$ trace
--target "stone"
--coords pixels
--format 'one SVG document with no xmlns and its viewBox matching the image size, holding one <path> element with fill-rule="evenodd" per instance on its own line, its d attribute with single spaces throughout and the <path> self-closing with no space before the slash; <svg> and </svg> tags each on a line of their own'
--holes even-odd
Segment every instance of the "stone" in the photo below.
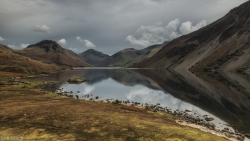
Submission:
<svg viewBox="0 0 250 141">
<path fill-rule="evenodd" d="M 205 117 L 205 120 L 208 121 L 213 121 L 215 119 L 211 117 Z"/>
<path fill-rule="evenodd" d="M 212 128 L 214 130 L 216 126 L 215 127 L 215 123 L 209 121 L 208 124 L 208 126 Z"/>
</svg>

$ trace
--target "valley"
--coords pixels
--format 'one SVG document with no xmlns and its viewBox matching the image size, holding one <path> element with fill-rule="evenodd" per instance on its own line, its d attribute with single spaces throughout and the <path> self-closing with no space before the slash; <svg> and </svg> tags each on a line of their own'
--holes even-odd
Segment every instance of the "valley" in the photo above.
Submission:
<svg viewBox="0 0 250 141">
<path fill-rule="evenodd" d="M 158 17 L 146 11 L 161 9 L 164 4 L 174 1 L 149 1 L 143 4 L 147 10 L 131 19 L 129 17 L 144 10 L 139 8 L 132 12 L 127 11 L 125 15 L 112 17 L 116 14 L 140 6 L 128 1 L 128 6 L 117 8 L 108 6 L 100 2 L 80 2 L 74 3 L 73 9 L 69 10 L 65 3 L 49 2 L 42 1 L 39 3 L 26 1 L 29 3 L 17 2 L 14 6 L 25 4 L 14 12 L 21 14 L 25 13 L 38 20 L 42 18 L 46 25 L 33 25 L 32 29 L 26 30 L 29 25 L 25 19 L 19 20 L 20 24 L 25 23 L 25 27 L 17 29 L 14 23 L 0 23 L 1 34 L 0 41 L 0 140 L 66 140 L 71 141 L 84 140 L 180 140 L 215 141 L 219 140 L 250 141 L 250 0 L 241 2 L 239 6 L 235 6 L 236 1 L 227 2 L 235 7 L 222 16 L 209 21 L 203 20 L 194 25 L 191 20 L 199 17 L 195 15 L 191 17 L 186 15 L 191 21 L 182 22 L 177 18 L 164 25 L 164 18 L 168 18 L 180 12 L 163 13 L 165 17 L 161 18 L 163 22 L 151 23 Z M 37 13 L 36 7 L 52 9 L 48 3 L 56 7 L 60 4 L 60 9 L 56 13 L 63 9 L 64 18 L 51 18 L 49 14 L 42 16 L 37 16 L 30 12 L 17 12 L 24 7 L 28 8 L 35 3 L 33 11 Z M 196 5 L 203 7 L 201 3 L 212 4 L 217 5 L 224 4 L 225 1 L 201 1 Z M 81 12 L 77 17 L 67 15 L 68 11 Z M 25 36 L 18 32 L 24 29 L 31 34 Z M 0 4 L 7 6 L 12 2 L 3 0 Z M 4 19 L 8 21 L 9 16 L 0 11 L 0 16 L 5 15 Z M 97 13 L 82 11 L 82 9 L 99 11 Z M 140 21 L 143 15 L 147 15 L 146 19 Z M 107 13 L 98 10 L 104 7 Z M 201 13 L 194 12 L 201 17 L 203 13 L 203 9 Z M 14 28 L 6 32 L 8 26 Z M 209 18 L 215 16 L 211 14 L 205 18 Z M 134 23 L 141 21 L 140 26 Z M 57 23 L 52 26 L 52 20 Z M 4 9 L 6 13 L 12 11 Z M 101 17 L 95 18 L 99 13 Z M 87 19 L 85 15 L 91 15 Z M 67 28 L 61 28 L 67 24 Z M 120 34 L 122 31 L 127 34 Z M 19 37 L 14 41 L 15 36 Z M 195 23 L 201 19 L 196 19 Z M 169 8 L 163 8 L 162 11 Z"/>
</svg>

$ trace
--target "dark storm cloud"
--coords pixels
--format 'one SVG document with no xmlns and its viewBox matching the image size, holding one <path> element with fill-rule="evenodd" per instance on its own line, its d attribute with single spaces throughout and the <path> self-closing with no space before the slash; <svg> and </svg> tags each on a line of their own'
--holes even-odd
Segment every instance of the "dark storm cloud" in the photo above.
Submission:
<svg viewBox="0 0 250 141">
<path fill-rule="evenodd" d="M 36 0 L 0 0 L 0 43 L 20 49 L 26 45 L 35 43 L 45 39 L 49 39 L 60 42 L 63 47 L 70 49 L 78 53 L 86 50 L 90 47 L 95 47 L 95 49 L 105 53 L 112 54 L 124 48 L 133 47 L 139 49 L 151 44 L 161 42 L 165 40 L 170 40 L 183 34 L 191 32 L 201 27 L 205 24 L 209 24 L 226 14 L 231 9 L 245 2 L 247 0 L 170 0 L 127 0 L 125 1 L 119 0 Z M 180 20 L 176 30 L 165 27 L 170 23 L 176 19 Z M 76 40 L 78 36 L 82 40 Z M 147 44 L 141 44 L 140 41 L 142 41 Z"/>
</svg>

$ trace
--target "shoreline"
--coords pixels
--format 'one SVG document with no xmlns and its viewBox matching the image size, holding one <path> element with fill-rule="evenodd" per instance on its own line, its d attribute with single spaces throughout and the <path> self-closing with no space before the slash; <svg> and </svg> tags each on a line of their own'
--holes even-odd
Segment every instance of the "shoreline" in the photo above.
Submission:
<svg viewBox="0 0 250 141">
<path fill-rule="evenodd" d="M 199 125 L 185 122 L 186 121 L 180 122 L 178 121 L 180 120 L 176 120 L 176 123 L 181 125 L 190 127 L 201 130 L 202 131 L 206 133 L 208 133 L 218 136 L 226 138 L 232 141 L 239 141 L 239 139 L 237 139 L 234 135 L 233 139 L 232 137 L 229 137 L 224 134 L 220 132 L 218 132 L 214 130 L 210 130 L 209 128 Z M 249 139 L 245 137 L 244 141 L 250 141 L 250 139 Z"/>
<path fill-rule="evenodd" d="M 128 106 L 125 108 L 130 107 L 126 110 L 130 111 L 132 107 L 132 110 L 134 108 L 133 107 L 137 107 L 137 108 L 142 110 L 143 112 L 146 108 L 147 107 L 140 106 L 129 104 L 120 104 L 123 105 Z M 174 116 L 173 114 L 165 112 L 161 112 L 159 109 L 159 112 L 155 112 L 155 111 L 151 109 L 150 113 L 157 114 L 162 114 L 166 113 L 170 115 Z M 178 124 L 186 127 L 198 128 L 197 127 L 199 126 L 194 126 L 187 124 L 180 124 L 176 122 L 175 122 L 177 126 Z M 80 100 L 74 99 L 72 97 L 70 98 L 66 98 L 67 100 L 65 101 L 70 101 L 74 100 L 72 101 L 76 102 Z M 40 92 L 45 92 L 47 91 L 42 91 L 36 86 L 37 87 L 32 90 L 34 90 Z M 59 103 L 61 102 L 58 102 L 62 100 L 55 99 L 50 101 L 56 102 L 55 101 L 57 102 L 55 103 Z M 217 136 L 220 136 L 217 134 L 215 134 L 208 132 L 207 132 L 200 130 L 201 131 L 204 133 L 207 133 L 212 134 Z M 61 99 L 63 99 L 66 97 L 58 94 L 57 95 L 62 98 L 58 98 Z M 24 89 L 30 90 L 33 88 L 27 87 L 25 88 L 21 88 Z M 117 103 L 113 103 L 112 105 L 108 104 L 111 106 L 114 104 L 120 105 L 119 104 L 121 103 L 119 102 Z M 227 138 L 227 137 L 222 135 L 222 136 L 219 137 L 222 137 Z M 36 85 L 40 86 L 41 84 L 39 83 Z M 85 100 L 84 100 L 80 103 L 84 103 Z M 86 100 L 89 101 L 95 101 L 93 100 Z M 48 85 L 51 82 L 47 82 Z M 31 83 L 35 83 L 33 82 L 28 82 Z M 107 103 L 111 103 L 113 102 L 109 102 Z M 134 111 L 138 111 L 136 110 L 134 110 Z M 8 86 L 9 87 L 12 85 Z M 150 110 L 145 110 L 148 111 Z M 145 112 L 148 113 L 150 112 Z M 49 91 L 51 91 L 50 89 Z M 87 103 L 89 103 L 88 101 Z M 128 116 L 127 114 L 126 116 Z M 201 127 L 203 127 L 202 125 Z M 198 129 L 200 129 L 199 127 Z M 45 88 L 46 90 L 46 87 Z"/>
</svg>

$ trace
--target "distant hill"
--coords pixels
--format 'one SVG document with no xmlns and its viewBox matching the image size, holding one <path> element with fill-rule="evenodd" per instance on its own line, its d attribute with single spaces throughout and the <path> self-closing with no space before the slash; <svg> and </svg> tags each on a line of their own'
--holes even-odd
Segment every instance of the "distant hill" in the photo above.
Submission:
<svg viewBox="0 0 250 141">
<path fill-rule="evenodd" d="M 152 56 L 162 48 L 162 46 L 168 43 L 166 41 L 164 44 L 158 45 L 153 45 L 141 50 L 137 50 L 132 48 L 125 49 L 118 52 L 113 55 L 106 60 L 99 64 L 99 66 L 103 66 L 122 67 L 129 67 L 133 65 L 135 63 L 139 62 Z"/>
<path fill-rule="evenodd" d="M 0 46 L 6 49 L 11 50 L 12 50 L 12 49 L 4 45 L 0 44 Z"/>
<path fill-rule="evenodd" d="M 209 25 L 194 32 L 184 36 L 178 38 L 172 41 L 150 58 L 138 63 L 133 66 L 135 67 L 140 67 L 169 68 L 177 70 L 186 70 L 190 69 L 195 71 L 200 70 L 210 71 L 211 70 L 231 70 L 240 71 L 249 70 L 250 66 L 250 1 L 246 2 L 238 7 L 233 9 L 226 15 L 220 19 Z"/>
<path fill-rule="evenodd" d="M 87 62 L 88 63 L 94 66 L 96 66 L 102 62 L 103 61 L 109 58 L 111 56 L 102 53 L 102 52 L 97 51 L 93 49 L 89 49 L 84 52 L 79 54 L 80 58 Z"/>
<path fill-rule="evenodd" d="M 21 73 L 28 74 L 33 74 L 48 73 L 55 72 L 62 69 L 62 68 L 53 64 L 47 64 L 40 62 L 36 60 L 33 60 L 27 57 L 13 53 L 11 49 L 7 48 L 5 47 L 7 46 L 0 45 L 0 71 L 11 72 Z"/>
<path fill-rule="evenodd" d="M 49 40 L 45 40 L 36 44 L 30 45 L 26 48 L 22 50 L 18 51 L 15 51 L 15 53 L 29 57 L 36 60 L 40 60 L 49 63 L 55 63 L 61 65 L 66 65 L 75 67 L 78 66 L 85 67 L 90 66 L 89 64 L 84 61 L 75 53 L 74 52 L 63 48 L 58 44 L 54 41 Z"/>
</svg>

